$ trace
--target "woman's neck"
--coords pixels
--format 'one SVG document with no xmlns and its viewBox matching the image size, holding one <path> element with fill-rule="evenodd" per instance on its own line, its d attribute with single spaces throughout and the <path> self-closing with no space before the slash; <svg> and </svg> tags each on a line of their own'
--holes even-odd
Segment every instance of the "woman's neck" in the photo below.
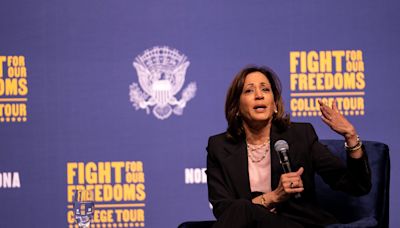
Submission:
<svg viewBox="0 0 400 228">
<path fill-rule="evenodd" d="M 269 140 L 270 135 L 271 123 L 271 122 L 266 123 L 268 124 L 257 125 L 253 125 L 251 126 L 245 123 L 243 124 L 244 130 L 246 134 L 246 139 L 247 143 L 255 145 L 259 145 L 264 143 Z"/>
</svg>

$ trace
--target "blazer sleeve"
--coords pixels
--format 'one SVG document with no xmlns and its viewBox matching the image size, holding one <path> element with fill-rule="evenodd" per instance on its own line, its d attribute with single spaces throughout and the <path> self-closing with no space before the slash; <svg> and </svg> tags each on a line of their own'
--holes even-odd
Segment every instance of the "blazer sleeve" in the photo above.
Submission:
<svg viewBox="0 0 400 228">
<path fill-rule="evenodd" d="M 224 167 L 221 165 L 220 161 L 222 146 L 220 141 L 218 144 L 218 140 L 214 137 L 210 137 L 208 142 L 207 151 L 207 168 L 206 173 L 207 175 L 208 193 L 210 203 L 213 205 L 213 213 L 217 219 L 224 211 L 235 199 L 235 194 L 227 179 L 228 177 L 225 176 L 223 171 Z"/>
<path fill-rule="evenodd" d="M 313 166 L 315 170 L 330 187 L 335 190 L 339 190 L 355 196 L 365 195 L 371 190 L 371 174 L 367 154 L 364 147 L 362 147 L 363 155 L 361 158 L 357 159 L 351 158 L 347 153 L 347 165 L 340 159 L 331 153 L 328 148 L 320 143 L 314 129 L 311 124 L 309 124 L 308 135 L 310 136 L 312 156 Z"/>
</svg>

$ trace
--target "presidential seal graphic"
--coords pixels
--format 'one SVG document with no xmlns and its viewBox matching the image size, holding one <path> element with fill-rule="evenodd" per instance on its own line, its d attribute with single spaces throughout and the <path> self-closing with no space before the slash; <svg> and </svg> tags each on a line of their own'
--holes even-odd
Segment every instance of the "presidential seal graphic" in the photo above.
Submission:
<svg viewBox="0 0 400 228">
<path fill-rule="evenodd" d="M 152 112 L 156 118 L 163 120 L 171 116 L 171 114 L 182 115 L 187 102 L 192 99 L 195 95 L 197 87 L 195 82 L 189 83 L 186 88 L 182 91 L 180 100 L 175 97 L 177 93 L 181 90 L 184 84 L 186 71 L 190 64 L 185 55 L 181 54 L 178 50 L 167 47 L 168 46 L 160 47 L 155 46 L 151 49 L 145 50 L 144 53 L 136 57 L 133 63 L 133 65 L 137 73 L 139 84 L 133 82 L 130 86 L 130 100 L 136 110 L 142 109 L 146 110 L 146 114 L 150 114 L 150 110 L 152 107 Z"/>
</svg>

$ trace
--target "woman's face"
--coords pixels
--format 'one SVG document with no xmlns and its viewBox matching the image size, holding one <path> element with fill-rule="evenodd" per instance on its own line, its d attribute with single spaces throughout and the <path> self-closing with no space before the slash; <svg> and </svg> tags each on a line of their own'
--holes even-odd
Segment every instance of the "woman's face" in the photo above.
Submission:
<svg viewBox="0 0 400 228">
<path fill-rule="evenodd" d="M 248 125 L 255 124 L 258 122 L 267 122 L 271 121 L 275 110 L 276 110 L 276 106 L 274 101 L 274 97 L 270 83 L 266 76 L 260 72 L 252 72 L 246 76 L 243 89 L 240 98 L 239 106 L 240 114 L 244 122 Z"/>
</svg>

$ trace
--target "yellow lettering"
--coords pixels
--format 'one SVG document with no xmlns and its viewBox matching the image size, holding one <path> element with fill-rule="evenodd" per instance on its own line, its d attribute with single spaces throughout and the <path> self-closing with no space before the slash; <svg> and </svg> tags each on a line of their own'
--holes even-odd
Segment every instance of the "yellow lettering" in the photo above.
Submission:
<svg viewBox="0 0 400 228">
<path fill-rule="evenodd" d="M 297 99 L 292 98 L 290 102 L 290 105 L 291 111 L 298 111 L 297 106 Z"/>
<path fill-rule="evenodd" d="M 107 210 L 101 210 L 95 209 L 93 217 L 94 223 L 110 223 L 114 222 L 113 215 L 114 211 L 109 209 Z"/>
<path fill-rule="evenodd" d="M 307 75 L 305 74 L 299 74 L 299 80 L 298 84 L 299 86 L 299 90 L 307 90 Z"/>
<path fill-rule="evenodd" d="M 296 70 L 299 63 L 298 58 L 300 57 L 300 53 L 297 51 L 292 51 L 294 52 L 290 52 L 290 73 L 296 73 Z"/>
<path fill-rule="evenodd" d="M 131 173 L 131 175 L 130 182 L 126 181 L 129 183 L 143 183 L 145 182 L 144 173 L 145 172 L 138 172 L 134 173 Z"/>
<path fill-rule="evenodd" d="M 27 81 L 25 78 L 22 78 L 18 80 L 18 93 L 20 96 L 24 96 L 27 95 L 28 92 Z"/>
<path fill-rule="evenodd" d="M 144 210 L 142 209 L 123 209 L 125 210 L 120 209 L 116 209 L 115 211 L 117 220 L 117 222 L 143 222 L 144 220 Z"/>
<path fill-rule="evenodd" d="M 316 75 L 314 73 L 310 73 L 309 75 L 308 73 L 308 85 L 307 89 L 310 90 L 315 90 L 316 88 L 315 83 Z"/>
<path fill-rule="evenodd" d="M 111 183 L 111 169 L 110 162 L 105 162 L 107 163 L 101 162 L 99 162 L 98 165 L 98 178 L 99 183 Z"/>
<path fill-rule="evenodd" d="M 67 183 L 69 184 L 73 184 L 74 182 L 74 178 L 76 175 L 77 163 L 73 162 L 69 162 L 68 164 L 67 162 Z"/>
<path fill-rule="evenodd" d="M 106 184 L 108 185 L 103 185 L 103 200 L 104 202 L 108 202 L 112 200 L 113 198 L 113 190 L 112 185 Z"/>
<path fill-rule="evenodd" d="M 15 77 L 16 78 L 21 77 L 25 77 L 27 76 L 26 72 L 26 68 L 24 67 L 9 67 L 7 71 L 8 72 L 8 76 L 11 78 Z"/>
<path fill-rule="evenodd" d="M 320 73 L 319 72 L 316 76 L 316 89 L 319 90 L 323 90 L 325 89 L 323 83 L 324 74 Z"/>
<path fill-rule="evenodd" d="M 7 63 L 8 67 L 13 66 L 11 67 L 20 66 L 25 66 L 25 60 L 24 56 L 8 56 L 7 59 Z"/>
<path fill-rule="evenodd" d="M 0 56 L 0 78 L 3 77 L 4 74 L 3 65 L 6 60 L 6 57 L 4 56 Z"/>
<path fill-rule="evenodd" d="M 5 103 L 7 104 L 0 104 L 0 116 L 11 117 L 20 117 L 25 116 L 27 115 L 26 108 L 26 104 L 11 104 Z"/>
<path fill-rule="evenodd" d="M 68 185 L 67 188 L 67 200 L 68 202 L 72 202 L 73 200 L 74 193 L 76 189 L 77 188 L 73 185 Z"/>
<path fill-rule="evenodd" d="M 9 78 L 5 79 L 5 81 L 6 86 L 5 91 L 6 95 L 11 95 L 15 96 L 18 95 L 18 83 L 17 79 L 12 79 Z"/>
<path fill-rule="evenodd" d="M 78 182 L 79 184 L 83 184 L 85 183 L 85 179 L 84 170 L 85 164 L 81 162 L 79 163 L 78 164 Z"/>
<path fill-rule="evenodd" d="M 343 75 L 340 73 L 335 73 L 333 80 L 334 78 L 334 84 L 335 88 L 339 90 L 343 89 Z"/>
<path fill-rule="evenodd" d="M 300 52 L 300 72 L 302 73 L 306 73 L 307 71 L 307 65 L 306 61 L 307 57 L 307 53 L 304 51 L 302 52 Z"/>
<path fill-rule="evenodd" d="M 19 106 L 19 111 L 18 116 L 27 116 L 27 113 L 26 104 L 19 104 L 18 108 Z"/>
<path fill-rule="evenodd" d="M 125 200 L 128 201 L 126 200 L 132 201 L 136 200 L 136 186 L 133 184 L 129 184 L 131 185 L 125 185 L 123 186 L 124 192 L 124 200 Z"/>
<path fill-rule="evenodd" d="M 310 51 L 307 56 L 307 67 L 309 72 L 314 73 L 318 72 L 319 70 L 319 66 L 318 55 L 316 51 Z"/>
<path fill-rule="evenodd" d="M 85 168 L 86 180 L 88 184 L 96 184 L 97 182 L 97 167 L 95 163 L 94 162 L 90 162 L 86 164 Z"/>
<path fill-rule="evenodd" d="M 329 90 L 333 89 L 334 85 L 334 78 L 332 74 L 333 73 L 326 73 L 324 79 L 324 84 L 325 90 Z"/>
<path fill-rule="evenodd" d="M 359 71 L 356 75 L 356 88 L 360 90 L 361 90 L 365 89 L 366 83 L 365 85 L 364 73 L 360 72 Z"/>
<path fill-rule="evenodd" d="M 362 50 L 357 50 L 357 55 L 356 53 L 357 57 L 357 60 L 361 62 L 363 61 L 363 59 L 362 54 L 363 56 Z"/>
<path fill-rule="evenodd" d="M 136 187 L 137 194 L 136 196 L 137 200 L 142 201 L 144 201 L 146 197 L 145 189 L 145 185 L 143 184 L 137 184 Z"/>
<path fill-rule="evenodd" d="M 320 51 L 319 59 L 320 61 L 320 72 L 332 72 L 332 55 L 330 51 Z"/>
<path fill-rule="evenodd" d="M 75 223 L 75 219 L 74 212 L 71 210 L 70 209 L 67 213 L 67 220 L 69 224 L 71 224 Z"/>
<path fill-rule="evenodd" d="M 114 168 L 115 176 L 114 176 L 116 184 L 117 183 L 121 183 L 122 179 L 121 174 L 121 170 L 123 166 L 124 168 L 124 163 L 122 162 L 112 162 L 111 166 Z"/>
<path fill-rule="evenodd" d="M 0 79 L 0 96 L 4 95 L 5 93 L 5 82 L 1 77 Z"/>
<path fill-rule="evenodd" d="M 358 64 L 359 64 L 358 67 L 358 71 L 363 72 L 365 71 L 364 64 L 364 62 L 363 61 L 359 61 Z"/>
<path fill-rule="evenodd" d="M 103 201 L 103 194 L 102 196 L 103 190 L 102 192 L 103 186 L 101 185 L 98 185 L 94 186 L 95 191 L 94 192 L 96 201 L 99 202 L 99 201 Z"/>
<path fill-rule="evenodd" d="M 355 73 L 351 73 L 345 72 L 344 75 L 344 89 L 355 89 Z"/>
<path fill-rule="evenodd" d="M 364 98 L 362 97 L 358 97 L 357 100 L 357 109 L 362 110 L 364 110 L 365 106 L 364 108 Z"/>
<path fill-rule="evenodd" d="M 291 74 L 290 77 L 290 87 L 291 91 L 297 90 L 296 89 L 296 88 L 299 76 L 297 75 L 299 74 Z"/>
<path fill-rule="evenodd" d="M 332 51 L 332 54 L 335 59 L 335 68 L 336 72 L 341 72 L 342 70 L 342 58 L 344 57 L 345 53 L 344 51 L 340 50 L 335 50 L 337 51 Z"/>
<path fill-rule="evenodd" d="M 115 201 L 121 201 L 123 198 L 123 189 L 121 185 L 120 184 L 116 184 L 115 186 L 114 184 L 113 192 L 113 196 Z"/>
<path fill-rule="evenodd" d="M 131 162 L 127 161 L 126 164 L 126 172 L 142 172 L 143 170 L 143 165 L 141 161 L 135 161 Z"/>
</svg>

